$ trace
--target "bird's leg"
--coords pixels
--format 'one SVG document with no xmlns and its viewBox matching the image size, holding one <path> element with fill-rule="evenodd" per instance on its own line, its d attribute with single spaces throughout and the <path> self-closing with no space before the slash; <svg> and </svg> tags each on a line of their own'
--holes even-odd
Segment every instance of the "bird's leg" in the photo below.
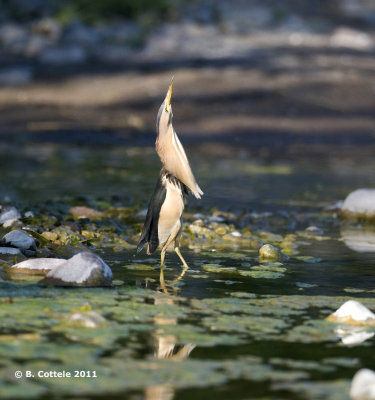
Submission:
<svg viewBox="0 0 375 400">
<path fill-rule="evenodd" d="M 175 249 L 176 254 L 178 255 L 183 264 L 184 268 L 184 269 L 188 269 L 189 267 L 183 257 L 180 251 L 178 246 L 176 246 Z"/>
<path fill-rule="evenodd" d="M 161 252 L 161 261 L 160 265 L 161 269 L 164 267 L 165 253 L 165 251 L 164 246 Z"/>
</svg>

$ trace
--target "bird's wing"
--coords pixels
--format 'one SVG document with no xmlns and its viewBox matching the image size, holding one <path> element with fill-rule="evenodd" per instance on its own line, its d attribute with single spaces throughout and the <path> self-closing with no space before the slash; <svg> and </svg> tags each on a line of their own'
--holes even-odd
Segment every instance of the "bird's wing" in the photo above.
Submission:
<svg viewBox="0 0 375 400">
<path fill-rule="evenodd" d="M 148 209 L 144 225 L 141 236 L 137 248 L 137 252 L 140 252 L 146 243 L 148 243 L 148 253 L 151 254 L 156 250 L 159 245 L 158 230 L 158 225 L 160 210 L 165 200 L 166 196 L 166 188 L 163 186 L 161 177 L 159 177 L 152 196 Z"/>
</svg>

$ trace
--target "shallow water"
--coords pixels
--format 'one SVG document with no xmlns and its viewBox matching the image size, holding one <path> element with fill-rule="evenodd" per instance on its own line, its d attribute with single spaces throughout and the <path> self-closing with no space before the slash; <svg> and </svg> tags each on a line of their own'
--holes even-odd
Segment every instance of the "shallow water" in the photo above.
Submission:
<svg viewBox="0 0 375 400">
<path fill-rule="evenodd" d="M 152 148 L 96 147 L 89 148 L 56 144 L 2 145 L 0 164 L 1 173 L 0 196 L 23 211 L 32 210 L 36 217 L 23 223 L 41 232 L 67 226 L 82 237 L 97 232 L 101 236 L 88 247 L 101 256 L 113 269 L 114 289 L 75 289 L 47 288 L 32 280 L 11 280 L 0 282 L 0 396 L 8 399 L 25 398 L 52 399 L 69 398 L 146 399 L 349 399 L 350 380 L 359 368 L 375 368 L 371 347 L 374 343 L 373 328 L 347 327 L 325 321 L 326 317 L 347 300 L 355 298 L 375 311 L 375 231 L 371 227 L 340 221 L 335 210 L 324 210 L 354 189 L 373 185 L 374 160 L 366 159 L 354 163 L 330 157 L 323 162 L 313 158 L 280 156 L 254 157 L 238 150 L 218 155 L 203 148 L 188 149 L 197 179 L 206 193 L 201 201 L 190 199 L 186 211 L 186 226 L 181 249 L 190 267 L 184 275 L 176 254 L 167 253 L 164 288 L 159 281 L 158 255 L 135 254 L 135 243 L 141 220 L 134 215 L 147 205 L 160 166 Z M 96 221 L 76 221 L 68 215 L 69 207 L 83 205 L 103 210 L 106 218 Z M 273 244 L 288 254 L 289 260 L 280 262 L 261 262 L 258 257 L 259 242 Z M 37 377 L 37 371 L 95 371 L 97 378 L 61 378 Z M 94 328 L 85 327 L 92 311 L 106 318 Z M 346 345 L 344 339 L 359 332 L 369 337 L 361 343 Z M 202 219 L 208 231 L 192 233 L 190 226 L 198 218 Z M 15 379 L 15 370 L 32 372 L 36 377 Z M 308 226 L 317 226 L 323 231 L 318 236 L 304 232 Z M 70 317 L 77 312 L 82 322 L 72 323 Z M 64 244 L 79 245 L 80 238 Z M 240 240 L 229 232 L 242 232 Z"/>
</svg>

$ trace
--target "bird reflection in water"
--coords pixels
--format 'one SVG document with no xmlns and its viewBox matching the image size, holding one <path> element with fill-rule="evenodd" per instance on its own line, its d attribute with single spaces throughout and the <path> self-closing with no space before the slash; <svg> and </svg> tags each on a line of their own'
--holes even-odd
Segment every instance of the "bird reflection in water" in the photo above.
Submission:
<svg viewBox="0 0 375 400">
<path fill-rule="evenodd" d="M 196 346 L 194 344 L 190 343 L 183 345 L 177 344 L 178 341 L 175 335 L 166 333 L 164 327 L 172 325 L 177 325 L 177 318 L 167 317 L 161 313 L 154 317 L 154 322 L 157 327 L 150 337 L 150 342 L 154 357 L 159 360 L 168 360 L 172 362 L 177 362 L 185 360 Z M 172 400 L 174 396 L 175 392 L 174 386 L 168 382 L 164 384 L 152 385 L 145 389 L 145 400 Z M 175 300 L 170 297 L 165 296 L 158 298 L 154 298 L 154 305 L 169 304 L 173 304 Z"/>
</svg>

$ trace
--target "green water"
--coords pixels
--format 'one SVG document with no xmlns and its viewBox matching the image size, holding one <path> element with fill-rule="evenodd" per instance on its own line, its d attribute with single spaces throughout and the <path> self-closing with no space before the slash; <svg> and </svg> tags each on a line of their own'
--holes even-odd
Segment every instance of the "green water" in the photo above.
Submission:
<svg viewBox="0 0 375 400">
<path fill-rule="evenodd" d="M 44 249 L 66 255 L 77 246 L 97 252 L 110 266 L 114 274 L 114 288 L 69 289 L 44 287 L 35 280 L 17 279 L 0 281 L 0 397 L 6 399 L 76 399 L 80 398 L 133 399 L 348 399 L 351 379 L 358 368 L 375 368 L 372 351 L 373 337 L 355 345 L 344 345 L 337 328 L 349 335 L 359 330 L 371 334 L 373 328 L 344 327 L 324 320 L 346 300 L 356 299 L 375 311 L 375 251 L 359 252 L 359 245 L 369 241 L 375 243 L 375 231 L 371 227 L 340 221 L 335 210 L 322 210 L 357 188 L 373 186 L 373 161 L 369 159 L 352 162 L 331 158 L 321 160 L 302 157 L 251 157 L 238 150 L 219 154 L 199 147 L 188 149 L 197 179 L 206 194 L 200 202 L 189 198 L 181 249 L 190 267 L 184 275 L 176 254 L 167 253 L 165 274 L 166 286 L 160 286 L 157 255 L 135 254 L 135 245 L 142 221 L 136 214 L 146 207 L 158 173 L 159 163 L 152 148 L 84 147 L 51 144 L 1 145 L 1 171 L 0 198 L 24 211 L 32 210 L 35 217 L 22 222 L 40 234 L 46 231 L 67 232 L 64 242 Z M 283 250 L 290 258 L 281 262 L 261 262 L 258 257 L 259 243 L 270 243 Z M 75 220 L 67 211 L 76 204 L 103 210 L 104 217 L 97 220 Z M 37 377 L 38 371 L 85 371 L 86 377 Z M 305 229 L 314 225 L 323 230 L 321 235 L 306 234 Z M 34 377 L 15 379 L 15 371 L 30 372 Z M 202 232 L 190 225 L 201 218 L 205 226 Z M 242 238 L 231 236 L 231 232 L 241 232 Z M 71 320 L 74 314 L 79 314 L 79 322 Z M 223 218 L 219 222 L 212 219 L 214 215 Z M 85 326 L 90 320 L 96 327 Z M 86 241 L 96 235 L 96 240 Z"/>
</svg>

